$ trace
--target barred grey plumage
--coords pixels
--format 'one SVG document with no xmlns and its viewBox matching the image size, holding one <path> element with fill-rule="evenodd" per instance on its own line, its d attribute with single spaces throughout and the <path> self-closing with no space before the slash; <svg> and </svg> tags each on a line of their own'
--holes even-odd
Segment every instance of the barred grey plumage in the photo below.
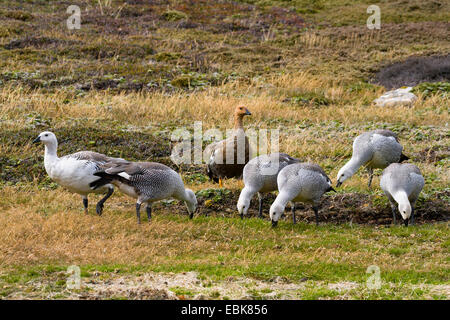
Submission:
<svg viewBox="0 0 450 320">
<path fill-rule="evenodd" d="M 312 203 L 316 219 L 316 224 L 318 224 L 318 208 L 322 195 L 329 191 L 334 191 L 331 181 L 321 167 L 316 164 L 310 163 L 294 163 L 287 166 L 280 171 L 277 178 L 277 181 L 279 193 L 272 205 L 270 209 L 270 217 L 272 221 L 272 225 L 276 226 L 278 221 L 285 209 L 286 204 L 290 201 L 294 202 L 303 202 Z M 293 212 L 293 221 L 295 224 L 295 206 Z"/>
<path fill-rule="evenodd" d="M 185 189 L 184 184 L 179 174 L 170 168 L 160 163 L 148 162 L 126 162 L 124 163 L 114 163 L 104 165 L 107 168 L 94 174 L 102 179 L 91 184 L 91 187 L 95 189 L 106 183 L 111 183 L 115 185 L 124 193 L 136 199 L 136 211 L 138 222 L 140 224 L 140 207 L 142 203 L 147 203 L 147 217 L 151 220 L 151 203 L 171 197 L 184 201 L 188 209 L 191 219 L 197 206 L 197 200 L 193 191 L 189 189 Z"/>
<path fill-rule="evenodd" d="M 262 207 L 263 193 L 271 192 L 277 190 L 277 177 L 279 172 L 285 167 L 290 164 L 300 162 L 300 160 L 292 157 L 284 153 L 274 153 L 272 154 L 259 156 L 252 159 L 245 165 L 243 172 L 244 187 L 241 191 L 237 205 L 238 212 L 242 217 L 247 214 L 250 204 L 251 199 L 255 193 L 258 193 L 259 203 L 259 217 L 262 217 Z"/>
<path fill-rule="evenodd" d="M 380 182 L 380 186 L 390 201 L 393 215 L 393 223 L 396 223 L 395 213 L 396 207 L 395 203 L 398 203 L 398 210 L 407 226 L 410 219 L 412 225 L 414 222 L 414 207 L 420 193 L 425 183 L 424 179 L 418 167 L 412 164 L 403 164 L 393 163 L 384 170 Z"/>
<path fill-rule="evenodd" d="M 369 172 L 369 179 L 368 186 L 370 187 L 373 177 L 373 169 L 379 168 L 382 169 L 386 168 L 389 164 L 401 162 L 409 158 L 402 153 L 403 148 L 398 139 L 397 135 L 393 132 L 389 130 L 380 129 L 363 133 L 354 140 L 352 157 L 339 171 L 337 177 L 337 186 L 339 186 L 345 181 L 354 175 L 355 172 L 362 166 L 366 166 Z"/>
</svg>

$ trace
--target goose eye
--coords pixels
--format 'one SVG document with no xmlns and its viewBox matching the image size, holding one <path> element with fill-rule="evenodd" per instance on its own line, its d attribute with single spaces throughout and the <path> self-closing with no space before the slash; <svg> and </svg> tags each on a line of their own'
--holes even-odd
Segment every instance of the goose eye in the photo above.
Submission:
<svg viewBox="0 0 450 320">
<path fill-rule="evenodd" d="M 45 134 L 46 138 L 48 135 L 49 134 Z"/>
</svg>

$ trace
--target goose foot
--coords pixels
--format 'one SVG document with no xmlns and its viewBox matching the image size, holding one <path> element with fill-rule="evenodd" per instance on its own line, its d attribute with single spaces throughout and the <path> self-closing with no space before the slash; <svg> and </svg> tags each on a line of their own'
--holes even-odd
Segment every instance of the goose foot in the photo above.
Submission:
<svg viewBox="0 0 450 320">
<path fill-rule="evenodd" d="M 291 210 L 293 219 L 293 223 L 295 226 L 296 222 L 295 207 L 295 206 L 294 202 L 291 207 Z"/>
<path fill-rule="evenodd" d="M 136 203 L 136 207 L 137 223 L 139 224 L 141 223 L 140 216 L 140 209 L 141 205 L 140 203 Z"/>
<path fill-rule="evenodd" d="M 313 207 L 313 208 L 315 215 L 316 226 L 320 225 L 319 224 L 319 220 L 318 209 L 317 207 Z"/>
<path fill-rule="evenodd" d="M 102 215 L 104 204 L 107 199 L 113 194 L 114 189 L 112 188 L 108 188 L 108 192 L 107 193 L 97 204 L 96 209 L 96 213 L 100 216 Z"/>
<path fill-rule="evenodd" d="M 370 189 L 371 185 L 373 178 L 373 169 L 369 168 L 368 170 L 369 174 L 368 189 L 369 187 Z"/>
<path fill-rule="evenodd" d="M 146 208 L 147 215 L 149 223 L 151 220 L 151 218 L 152 208 L 150 204 L 148 204 Z"/>
<path fill-rule="evenodd" d="M 97 215 L 101 216 L 102 215 L 103 207 L 104 207 L 103 203 L 99 202 L 98 204 L 97 202 L 96 211 Z"/>
<path fill-rule="evenodd" d="M 88 199 L 87 197 L 83 197 L 83 201 L 84 209 L 85 214 L 88 214 Z"/>
</svg>

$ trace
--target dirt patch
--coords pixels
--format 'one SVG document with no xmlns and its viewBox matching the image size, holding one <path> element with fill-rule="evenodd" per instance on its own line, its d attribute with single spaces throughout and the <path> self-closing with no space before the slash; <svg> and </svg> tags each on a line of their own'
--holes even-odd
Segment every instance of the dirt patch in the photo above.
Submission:
<svg viewBox="0 0 450 320">
<path fill-rule="evenodd" d="M 384 196 L 373 196 L 365 194 L 355 193 L 328 195 L 323 198 L 319 212 L 319 223 L 333 223 L 337 224 L 348 223 L 352 223 L 374 225 L 390 225 L 392 222 L 392 212 L 390 206 Z M 197 197 L 199 205 L 197 214 L 227 217 L 238 215 L 236 205 L 241 190 L 213 189 L 208 189 L 197 192 Z M 435 194 L 433 198 L 425 201 L 420 201 L 416 204 L 415 221 L 418 224 L 448 221 L 450 217 L 450 204 L 446 200 L 450 195 L 450 191 L 443 191 Z M 308 223 L 315 223 L 315 215 L 310 205 L 300 203 L 296 203 L 296 220 Z M 264 219 L 268 219 L 268 211 L 276 196 L 275 194 L 267 194 L 263 201 L 263 211 Z M 256 194 L 251 203 L 248 213 L 248 217 L 258 217 L 258 203 Z M 287 222 L 292 220 L 289 205 L 285 211 L 285 216 L 283 219 Z M 180 202 L 180 211 L 185 209 Z M 397 215 L 397 223 L 402 218 Z"/>
<path fill-rule="evenodd" d="M 27 47 L 42 48 L 49 48 L 61 46 L 69 46 L 73 45 L 77 43 L 76 41 L 68 40 L 63 40 L 54 38 L 44 37 L 27 37 L 22 39 L 14 40 L 5 45 L 4 44 L 4 48 L 8 50 L 17 49 L 22 49 Z"/>
<path fill-rule="evenodd" d="M 413 156 L 416 161 L 423 162 L 432 163 L 436 163 L 443 159 L 450 158 L 450 147 L 448 146 L 434 146 L 432 147 L 426 148 L 417 153 L 416 152 Z"/>
<path fill-rule="evenodd" d="M 403 61 L 391 64 L 383 68 L 376 73 L 373 83 L 382 85 L 388 89 L 398 88 L 404 86 L 415 86 L 420 83 L 425 82 L 431 82 L 450 81 L 450 55 L 444 56 L 412 57 L 410 57 Z"/>
<path fill-rule="evenodd" d="M 180 300 L 189 299 L 200 300 L 223 299 L 305 299 L 305 293 L 312 288 L 334 291 L 331 296 L 325 295 L 321 298 L 348 299 L 352 298 L 351 291 L 367 290 L 365 284 L 347 281 L 330 283 L 322 281 L 314 281 L 303 279 L 296 281 L 288 281 L 280 277 L 267 280 L 261 280 L 231 276 L 223 280 L 215 281 L 201 277 L 195 272 L 171 273 L 158 273 L 152 272 L 139 275 L 115 275 L 110 273 L 96 272 L 90 278 L 82 278 L 80 290 L 70 290 L 63 288 L 53 293 L 50 288 L 56 279 L 47 279 L 47 281 L 32 281 L 4 298 L 9 299 L 40 298 L 51 299 L 60 298 L 89 300 L 106 299 L 157 300 Z M 427 290 L 431 294 L 449 296 L 450 289 L 449 285 L 434 285 L 422 284 L 420 285 L 411 285 L 409 290 Z M 61 280 L 66 277 L 66 273 L 60 273 Z M 396 284 L 390 283 L 391 288 L 395 288 Z"/>
</svg>

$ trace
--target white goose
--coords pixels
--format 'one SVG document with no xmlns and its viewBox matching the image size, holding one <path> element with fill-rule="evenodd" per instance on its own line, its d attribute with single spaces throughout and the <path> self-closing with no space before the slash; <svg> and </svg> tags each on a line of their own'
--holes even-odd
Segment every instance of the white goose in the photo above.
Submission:
<svg viewBox="0 0 450 320">
<path fill-rule="evenodd" d="M 388 198 L 391 204 L 394 226 L 396 223 L 396 207 L 395 203 L 398 203 L 398 209 L 404 221 L 405 226 L 407 226 L 409 219 L 412 225 L 414 222 L 414 207 L 420 193 L 424 186 L 425 182 L 419 168 L 412 164 L 401 164 L 393 163 L 384 170 L 380 182 L 380 186 Z"/>
<path fill-rule="evenodd" d="M 370 187 L 373 177 L 373 169 L 379 168 L 382 169 L 386 168 L 389 164 L 401 162 L 410 159 L 402 153 L 403 147 L 399 142 L 396 134 L 389 130 L 380 129 L 363 133 L 354 140 L 353 147 L 353 153 L 351 158 L 339 171 L 337 177 L 337 188 L 345 181 L 354 175 L 357 170 L 362 166 L 366 166 L 369 173 L 369 177 L 368 186 Z"/>
<path fill-rule="evenodd" d="M 263 193 L 277 191 L 277 177 L 280 171 L 289 164 L 300 162 L 300 160 L 292 157 L 284 153 L 273 153 L 268 155 L 261 155 L 250 160 L 245 166 L 243 172 L 243 178 L 245 187 L 241 191 L 237 205 L 237 209 L 242 219 L 244 215 L 246 215 L 250 206 L 250 202 L 255 193 L 258 193 L 259 203 L 259 217 L 262 218 L 262 207 Z"/>
<path fill-rule="evenodd" d="M 44 164 L 46 171 L 50 178 L 63 187 L 74 193 L 80 194 L 82 196 L 85 213 L 88 214 L 88 199 L 87 195 L 90 193 L 106 193 L 105 197 L 98 202 L 96 207 L 96 211 L 98 215 L 102 214 L 104 202 L 111 196 L 114 190 L 111 184 L 106 185 L 98 190 L 92 190 L 88 184 L 99 179 L 99 177 L 92 175 L 97 171 L 101 169 L 101 166 L 107 162 L 116 161 L 124 161 L 123 159 L 111 158 L 99 153 L 87 151 L 82 151 L 59 158 L 57 152 L 58 142 L 54 133 L 47 131 L 40 134 L 32 143 L 37 143 L 41 142 L 45 145 Z"/>
</svg>

